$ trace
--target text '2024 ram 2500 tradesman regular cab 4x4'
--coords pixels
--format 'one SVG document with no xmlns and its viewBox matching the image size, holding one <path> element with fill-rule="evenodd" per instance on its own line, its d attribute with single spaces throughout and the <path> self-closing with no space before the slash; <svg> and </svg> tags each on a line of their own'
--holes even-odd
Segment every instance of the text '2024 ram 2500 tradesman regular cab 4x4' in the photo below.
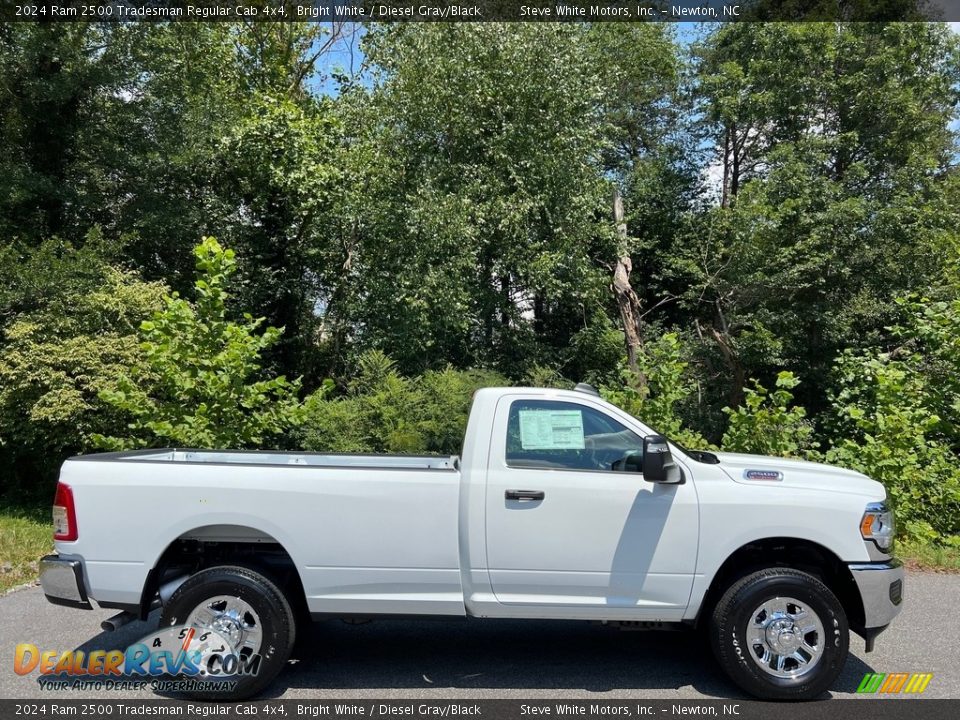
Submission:
<svg viewBox="0 0 960 720">
<path fill-rule="evenodd" d="M 120 609 L 114 626 L 161 606 L 161 624 L 215 631 L 241 653 L 261 655 L 257 675 L 240 677 L 232 690 L 202 695 L 234 699 L 252 696 L 268 685 L 287 661 L 299 623 L 327 617 L 426 616 L 592 620 L 633 626 L 683 624 L 705 628 L 721 667 L 745 691 L 766 699 L 805 699 L 823 694 L 836 679 L 847 657 L 850 628 L 866 638 L 867 649 L 901 609 L 904 573 L 892 555 L 893 524 L 882 485 L 856 472 L 797 460 L 684 450 L 601 398 L 587 385 L 573 391 L 521 388 L 483 388 L 474 397 L 461 457 L 200 451 L 169 448 L 74 457 L 63 464 L 53 512 L 57 554 L 42 559 L 41 581 L 49 601 L 88 609 L 92 598 L 102 607 Z"/>
</svg>

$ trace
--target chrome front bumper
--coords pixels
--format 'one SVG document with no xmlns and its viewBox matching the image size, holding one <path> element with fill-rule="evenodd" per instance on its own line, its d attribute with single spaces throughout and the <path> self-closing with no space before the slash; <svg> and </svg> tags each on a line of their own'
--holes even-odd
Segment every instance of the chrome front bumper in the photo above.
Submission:
<svg viewBox="0 0 960 720">
<path fill-rule="evenodd" d="M 905 574 L 901 561 L 895 557 L 887 561 L 849 564 L 849 568 L 860 593 L 864 609 L 864 628 L 868 630 L 885 628 L 902 609 L 904 580 Z"/>
<path fill-rule="evenodd" d="M 92 609 L 83 581 L 83 566 L 80 560 L 58 555 L 47 555 L 40 560 L 40 582 L 47 600 L 54 604 L 83 609 Z"/>
</svg>

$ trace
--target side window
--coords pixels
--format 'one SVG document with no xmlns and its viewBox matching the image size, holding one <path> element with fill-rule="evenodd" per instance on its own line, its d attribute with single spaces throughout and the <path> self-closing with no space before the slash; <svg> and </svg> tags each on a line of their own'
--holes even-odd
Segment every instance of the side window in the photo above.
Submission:
<svg viewBox="0 0 960 720">
<path fill-rule="evenodd" d="M 643 445 L 642 438 L 608 415 L 581 404 L 554 401 L 534 400 L 518 400 L 512 402 L 509 412 L 506 445 L 506 462 L 509 467 L 584 470 L 610 470 L 629 453 L 642 454 Z"/>
</svg>

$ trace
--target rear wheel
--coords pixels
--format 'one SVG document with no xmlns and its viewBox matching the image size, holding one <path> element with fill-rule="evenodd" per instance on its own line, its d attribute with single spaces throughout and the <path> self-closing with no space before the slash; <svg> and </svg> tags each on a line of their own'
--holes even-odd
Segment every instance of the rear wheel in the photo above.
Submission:
<svg viewBox="0 0 960 720">
<path fill-rule="evenodd" d="M 161 618 L 161 626 L 184 626 L 193 628 L 199 633 L 211 631 L 228 642 L 239 671 L 229 676 L 204 677 L 204 690 L 183 692 L 186 696 L 197 699 L 222 700 L 240 700 L 252 697 L 267 687 L 284 667 L 295 642 L 295 622 L 293 610 L 283 593 L 270 579 L 252 569 L 236 566 L 218 566 L 203 570 L 187 579 L 176 591 L 165 606 Z"/>
<path fill-rule="evenodd" d="M 734 583 L 721 598 L 712 614 L 710 626 L 711 645 L 720 665 L 733 681 L 750 695 L 769 700 L 804 700 L 817 698 L 827 691 L 841 672 L 848 654 L 849 633 L 846 616 L 837 598 L 820 580 L 810 574 L 788 568 L 771 568 L 750 574 Z"/>
</svg>

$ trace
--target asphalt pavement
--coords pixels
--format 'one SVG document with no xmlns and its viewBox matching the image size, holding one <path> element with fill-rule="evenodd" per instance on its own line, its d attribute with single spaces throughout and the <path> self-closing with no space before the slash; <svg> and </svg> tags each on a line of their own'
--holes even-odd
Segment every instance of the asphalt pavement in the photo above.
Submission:
<svg viewBox="0 0 960 720">
<path fill-rule="evenodd" d="M 699 635 L 686 631 L 625 631 L 583 622 L 494 620 L 383 620 L 355 626 L 332 620 L 314 625 L 283 673 L 264 696 L 288 699 L 361 698 L 478 699 L 508 698 L 655 699 L 736 699 L 745 697 L 719 670 Z M 875 651 L 866 655 L 862 639 L 852 635 L 850 657 L 831 693 L 834 697 L 853 696 L 865 673 L 922 672 L 935 674 L 923 697 L 960 698 L 960 629 L 956 613 L 960 595 L 960 575 L 912 572 L 907 577 L 905 609 L 890 628 L 878 638 Z M 47 698 L 142 699 L 156 697 L 149 690 L 122 692 L 64 691 L 57 694 L 39 689 L 36 672 L 20 677 L 13 672 L 13 655 L 17 643 L 32 643 L 42 650 L 86 650 L 125 648 L 156 627 L 157 618 L 130 624 L 113 633 L 101 632 L 99 623 L 116 611 L 80 611 L 48 604 L 39 587 L 28 587 L 0 597 L 0 699 Z"/>
</svg>

